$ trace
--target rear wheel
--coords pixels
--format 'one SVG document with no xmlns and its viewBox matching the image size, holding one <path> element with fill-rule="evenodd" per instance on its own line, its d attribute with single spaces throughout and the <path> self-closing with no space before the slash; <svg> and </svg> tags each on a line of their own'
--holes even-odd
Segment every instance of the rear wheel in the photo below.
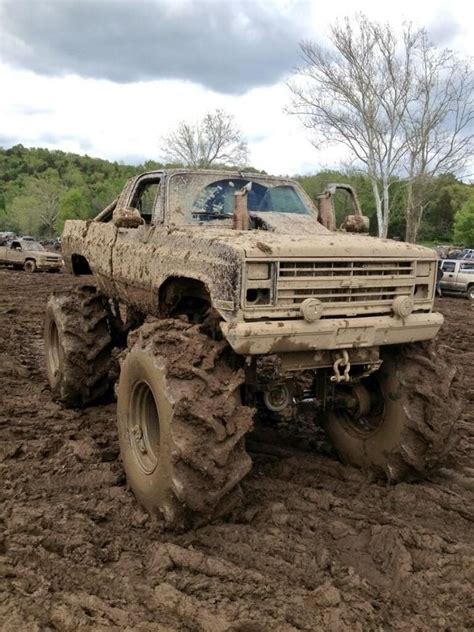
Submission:
<svg viewBox="0 0 474 632">
<path fill-rule="evenodd" d="M 252 426 L 252 410 L 241 403 L 240 386 L 244 379 L 243 370 L 231 368 L 228 357 L 229 349 L 225 342 L 215 342 L 201 332 L 199 326 L 172 319 L 147 323 L 129 337 L 129 351 L 122 363 L 118 391 L 118 424 L 121 453 L 128 482 L 140 503 L 153 515 L 164 519 L 167 526 L 177 528 L 206 522 L 227 513 L 240 498 L 239 483 L 251 467 L 251 461 L 245 450 L 244 436 Z"/>
<path fill-rule="evenodd" d="M 460 413 L 460 402 L 452 391 L 456 370 L 448 365 L 433 343 L 419 343 L 398 347 L 386 348 L 383 353 L 383 363 L 378 372 L 354 386 L 337 386 L 341 399 L 352 402 L 352 406 L 336 408 L 328 413 L 326 421 L 326 432 L 343 461 L 385 477 L 391 482 L 417 477 L 435 468 L 444 458 L 454 442 L 453 427 Z"/>
<path fill-rule="evenodd" d="M 54 399 L 61 402 L 67 407 L 83 407 L 102 397 L 109 389 L 109 373 L 111 361 L 111 340 L 107 319 L 106 301 L 93 286 L 84 286 L 72 292 L 59 292 L 52 294 L 47 304 L 44 333 L 47 373 Z"/>
<path fill-rule="evenodd" d="M 468 287 L 467 292 L 467 298 L 474 301 L 474 285 L 472 285 Z"/>
<path fill-rule="evenodd" d="M 36 261 L 30 259 L 26 261 L 25 262 L 23 267 L 25 271 L 29 273 L 33 273 L 37 271 Z"/>
</svg>

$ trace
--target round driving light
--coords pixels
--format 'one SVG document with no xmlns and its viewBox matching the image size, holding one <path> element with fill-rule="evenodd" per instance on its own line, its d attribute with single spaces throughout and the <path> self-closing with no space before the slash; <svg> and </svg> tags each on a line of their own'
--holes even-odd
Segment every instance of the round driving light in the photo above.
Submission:
<svg viewBox="0 0 474 632">
<path fill-rule="evenodd" d="M 309 322 L 313 322 L 321 318 L 323 310 L 323 303 L 319 300 L 314 298 L 310 298 L 303 301 L 300 307 L 301 312 L 305 320 Z"/>
<path fill-rule="evenodd" d="M 399 296 L 394 299 L 392 306 L 394 313 L 398 316 L 402 318 L 409 316 L 412 312 L 414 308 L 414 303 L 412 298 L 407 296 Z"/>
</svg>

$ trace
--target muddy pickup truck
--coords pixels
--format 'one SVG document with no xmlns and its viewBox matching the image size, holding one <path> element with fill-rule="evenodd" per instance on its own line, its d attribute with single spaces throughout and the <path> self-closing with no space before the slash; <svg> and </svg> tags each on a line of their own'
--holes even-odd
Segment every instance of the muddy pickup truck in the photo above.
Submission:
<svg viewBox="0 0 474 632">
<path fill-rule="evenodd" d="M 32 239 L 24 239 L 20 238 L 12 241 L 6 245 L 0 246 L 0 265 L 7 265 L 16 268 L 21 268 L 28 272 L 44 271 L 53 272 L 61 271 L 63 264 L 62 257 L 58 254 L 47 251 L 41 244 Z"/>
<path fill-rule="evenodd" d="M 420 477 L 440 462 L 451 444 L 452 430 L 460 408 L 452 390 L 455 373 L 432 342 L 444 320 L 433 308 L 437 256 L 428 248 L 367 236 L 368 223 L 350 186 L 330 184 L 314 203 L 295 181 L 248 173 L 174 170 L 145 173 L 130 180 L 118 198 L 91 221 L 67 221 L 61 238 L 67 270 L 84 278 L 84 285 L 52 296 L 48 302 L 45 326 L 46 361 L 52 395 L 66 406 L 80 407 L 101 400 L 110 388 L 112 348 L 122 348 L 119 380 L 116 386 L 119 441 L 126 477 L 140 504 L 171 527 L 200 523 L 228 513 L 241 496 L 239 484 L 252 467 L 244 439 L 255 423 L 297 428 L 309 413 L 314 428 L 322 427 L 342 460 L 392 482 Z M 337 225 L 332 201 L 341 189 L 351 197 L 353 211 Z"/>
<path fill-rule="evenodd" d="M 447 260 L 441 261 L 441 268 L 443 275 L 440 280 L 440 286 L 443 293 L 452 294 L 458 294 L 463 295 L 474 301 L 474 261 L 464 259 L 456 260 Z"/>
</svg>

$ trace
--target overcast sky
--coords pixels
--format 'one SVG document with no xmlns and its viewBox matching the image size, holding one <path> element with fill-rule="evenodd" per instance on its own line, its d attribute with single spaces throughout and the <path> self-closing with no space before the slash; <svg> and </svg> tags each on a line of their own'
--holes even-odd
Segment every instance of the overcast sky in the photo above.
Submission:
<svg viewBox="0 0 474 632">
<path fill-rule="evenodd" d="M 427 28 L 437 43 L 474 56 L 474 9 L 462 0 L 431 1 L 425 5 L 406 0 L 388 3 L 372 0 L 321 2 L 306 0 L 0 0 L 0 146 L 7 147 L 18 143 L 60 149 L 131 163 L 160 158 L 160 137 L 180 120 L 195 120 L 216 107 L 232 112 L 248 141 L 251 165 L 275 174 L 307 173 L 336 163 L 342 156 L 336 148 L 313 148 L 298 120 L 282 112 L 290 97 L 285 82 L 298 62 L 298 42 L 305 38 L 323 42 L 328 26 L 336 19 L 353 13 L 355 7 L 370 17 L 400 25 L 404 19 Z"/>
</svg>

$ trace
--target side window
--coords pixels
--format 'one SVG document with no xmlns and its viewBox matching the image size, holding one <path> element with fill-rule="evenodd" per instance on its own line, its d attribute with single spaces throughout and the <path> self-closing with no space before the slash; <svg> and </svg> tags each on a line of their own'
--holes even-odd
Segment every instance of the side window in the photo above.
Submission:
<svg viewBox="0 0 474 632">
<path fill-rule="evenodd" d="M 141 183 L 138 188 L 134 196 L 132 206 L 139 211 L 146 224 L 150 224 L 152 220 L 153 214 L 160 192 L 160 180 L 152 180 Z"/>
<path fill-rule="evenodd" d="M 21 250 L 21 246 L 20 242 L 16 241 L 13 241 L 11 244 L 10 248 L 14 250 Z"/>
<path fill-rule="evenodd" d="M 455 262 L 454 262 L 447 261 L 443 262 L 443 268 L 442 266 L 443 272 L 447 272 L 449 273 L 454 272 L 455 268 Z"/>
<path fill-rule="evenodd" d="M 467 262 L 461 264 L 460 269 L 462 272 L 473 273 L 474 273 L 474 262 L 471 262 L 467 263 Z"/>
</svg>

